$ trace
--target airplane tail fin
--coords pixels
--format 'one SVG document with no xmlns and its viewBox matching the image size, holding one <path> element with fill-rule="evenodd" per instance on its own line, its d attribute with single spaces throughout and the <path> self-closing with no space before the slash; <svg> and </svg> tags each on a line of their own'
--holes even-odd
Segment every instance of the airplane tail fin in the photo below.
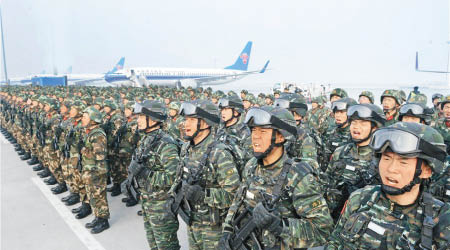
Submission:
<svg viewBox="0 0 450 250">
<path fill-rule="evenodd" d="M 260 71 L 259 73 L 265 73 L 266 69 L 267 71 L 267 66 L 269 65 L 270 61 L 269 59 L 264 66 Z"/>
<path fill-rule="evenodd" d="M 120 58 L 119 62 L 117 63 L 111 71 L 107 72 L 107 74 L 115 73 L 117 71 L 123 69 L 125 60 L 125 57 L 121 57 L 123 58 Z"/>
<path fill-rule="evenodd" d="M 251 51 L 252 43 L 250 40 L 246 45 L 242 52 L 239 55 L 236 61 L 233 65 L 224 68 L 227 69 L 238 70 L 247 71 L 248 66 L 250 59 L 250 55 Z"/>
<path fill-rule="evenodd" d="M 418 53 L 416 50 L 416 55 L 415 66 L 415 70 L 418 71 L 419 70 L 418 65 Z"/>
</svg>

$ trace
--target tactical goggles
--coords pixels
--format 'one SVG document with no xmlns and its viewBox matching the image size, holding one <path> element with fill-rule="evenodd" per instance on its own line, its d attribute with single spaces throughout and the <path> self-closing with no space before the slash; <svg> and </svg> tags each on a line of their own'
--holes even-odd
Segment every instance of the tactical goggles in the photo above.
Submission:
<svg viewBox="0 0 450 250">
<path fill-rule="evenodd" d="M 230 107 L 242 108 L 242 109 L 244 108 L 243 104 L 231 101 L 225 98 L 223 98 L 219 100 L 218 105 L 218 106 L 220 109 Z"/>
<path fill-rule="evenodd" d="M 441 98 L 444 96 L 441 94 L 433 94 L 432 96 L 432 100 L 436 99 L 437 98 Z"/>
<path fill-rule="evenodd" d="M 332 104 L 331 108 L 333 112 L 336 112 L 338 110 L 340 111 L 348 109 L 347 108 L 347 103 L 345 102 L 334 101 Z"/>
<path fill-rule="evenodd" d="M 183 102 L 180 108 L 179 114 L 183 116 L 198 116 L 207 119 L 216 123 L 218 123 L 220 122 L 220 118 L 205 111 L 199 107 L 189 102 Z"/>
<path fill-rule="evenodd" d="M 258 108 L 253 108 L 248 111 L 244 121 L 244 123 L 248 124 L 249 127 L 258 126 L 273 126 L 280 129 L 283 129 L 295 136 L 297 135 L 297 129 L 278 118 L 270 113 L 262 109 Z"/>
<path fill-rule="evenodd" d="M 402 114 L 405 114 L 409 112 L 413 114 L 414 115 L 421 115 L 425 113 L 425 111 L 423 107 L 417 104 L 411 103 L 407 104 L 406 104 L 401 107 L 399 112 Z"/>
<path fill-rule="evenodd" d="M 159 120 L 166 120 L 167 117 L 168 116 L 160 113 L 154 112 L 146 108 L 146 107 L 139 103 L 136 103 L 134 106 L 134 113 L 137 114 L 143 114 Z"/>
<path fill-rule="evenodd" d="M 273 105 L 276 107 L 284 108 L 287 109 L 291 109 L 298 108 L 307 110 L 308 108 L 306 104 L 300 103 L 290 102 L 289 100 L 283 99 L 276 99 Z"/>
<path fill-rule="evenodd" d="M 420 138 L 416 135 L 407 131 L 397 128 L 382 128 L 375 131 L 369 146 L 376 152 L 379 152 L 385 149 L 386 144 L 396 153 L 403 155 L 412 155 L 422 153 L 431 157 L 439 160 L 444 162 L 446 158 L 446 152 L 442 150 L 436 146 Z"/>
</svg>

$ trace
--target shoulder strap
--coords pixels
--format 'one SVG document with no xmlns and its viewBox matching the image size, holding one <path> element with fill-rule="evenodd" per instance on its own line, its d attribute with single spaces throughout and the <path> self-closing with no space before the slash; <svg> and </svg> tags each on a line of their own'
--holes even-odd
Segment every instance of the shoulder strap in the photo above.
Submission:
<svg viewBox="0 0 450 250">
<path fill-rule="evenodd" d="M 435 222 L 433 220 L 433 203 L 434 205 L 433 196 L 429 193 L 427 192 L 423 192 L 424 215 L 424 217 L 421 234 L 421 241 L 420 246 L 424 248 L 425 249 L 432 249 L 433 241 L 433 227 L 435 226 Z"/>
<path fill-rule="evenodd" d="M 287 175 L 293 163 L 294 162 L 290 159 L 288 159 L 284 162 L 283 166 L 273 190 L 272 196 L 275 197 L 279 197 L 281 194 L 283 188 L 284 188 L 286 180 L 287 180 Z"/>
</svg>

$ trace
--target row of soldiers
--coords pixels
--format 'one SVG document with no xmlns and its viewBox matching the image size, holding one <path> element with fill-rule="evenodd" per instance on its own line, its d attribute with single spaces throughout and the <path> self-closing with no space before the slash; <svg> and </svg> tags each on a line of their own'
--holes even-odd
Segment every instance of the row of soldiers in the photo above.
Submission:
<svg viewBox="0 0 450 250">
<path fill-rule="evenodd" d="M 179 217 L 188 224 L 189 249 L 295 249 L 326 245 L 330 249 L 361 249 L 370 248 L 397 249 L 448 249 L 450 245 L 450 170 L 448 156 L 450 131 L 450 96 L 432 95 L 434 109 L 426 108 L 427 97 L 415 90 L 408 98 L 398 90 L 385 90 L 381 97 L 382 108 L 375 104 L 373 93 L 366 91 L 360 93 L 358 102 L 348 96 L 345 90 L 338 88 L 331 92 L 329 98 L 321 96 L 314 98 L 310 109 L 301 93 L 280 92 L 269 95 L 260 94 L 257 99 L 245 90 L 238 95 L 232 91 L 227 94 L 209 89 L 174 89 L 152 86 L 148 88 L 106 88 L 78 87 L 60 88 L 12 87 L 3 89 L 1 93 L 1 119 L 2 131 L 22 155 L 43 177 L 50 176 L 46 181 L 56 195 L 70 190 L 70 195 L 63 198 L 68 206 L 81 202 L 81 206 L 72 210 L 78 218 L 83 218 L 94 212 L 95 220 L 85 225 L 95 234 L 108 228 L 109 210 L 106 196 L 108 180 L 111 179 L 111 196 L 125 195 L 124 201 L 128 207 L 140 202 L 150 249 L 180 249 L 177 234 Z M 325 106 L 329 99 L 331 107 Z"/>
</svg>

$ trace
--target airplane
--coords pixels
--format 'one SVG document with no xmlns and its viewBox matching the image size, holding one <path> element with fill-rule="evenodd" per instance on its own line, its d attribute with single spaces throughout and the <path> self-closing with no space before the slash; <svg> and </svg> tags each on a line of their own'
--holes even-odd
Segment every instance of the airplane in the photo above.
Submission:
<svg viewBox="0 0 450 250">
<path fill-rule="evenodd" d="M 62 75 L 54 74 L 46 74 L 44 69 L 41 74 L 32 75 L 25 77 L 10 78 L 9 83 L 13 85 L 24 85 L 31 84 L 33 78 L 44 77 L 50 77 L 67 76 L 67 81 L 68 85 L 76 85 L 83 86 L 95 84 L 97 82 L 104 80 L 106 75 L 115 73 L 119 70 L 123 69 L 125 61 L 125 59 L 123 56 L 116 65 L 109 71 L 103 74 L 72 74 L 72 66 L 68 67 L 67 74 Z"/>
<path fill-rule="evenodd" d="M 436 73 L 449 74 L 450 72 L 448 71 L 443 71 L 429 70 L 425 70 L 419 69 L 418 52 L 416 52 L 415 71 L 416 70 L 417 72 L 421 72 Z"/>
<path fill-rule="evenodd" d="M 105 75 L 105 81 L 119 85 L 128 85 L 140 87 L 149 85 L 150 84 L 163 86 L 182 87 L 198 87 L 208 85 L 220 85 L 241 79 L 246 76 L 252 74 L 263 73 L 265 72 L 270 61 L 267 61 L 263 68 L 259 70 L 247 71 L 250 58 L 252 43 L 250 40 L 237 58 L 234 64 L 222 69 L 175 68 L 136 67 L 119 70 L 112 74 Z"/>
</svg>

